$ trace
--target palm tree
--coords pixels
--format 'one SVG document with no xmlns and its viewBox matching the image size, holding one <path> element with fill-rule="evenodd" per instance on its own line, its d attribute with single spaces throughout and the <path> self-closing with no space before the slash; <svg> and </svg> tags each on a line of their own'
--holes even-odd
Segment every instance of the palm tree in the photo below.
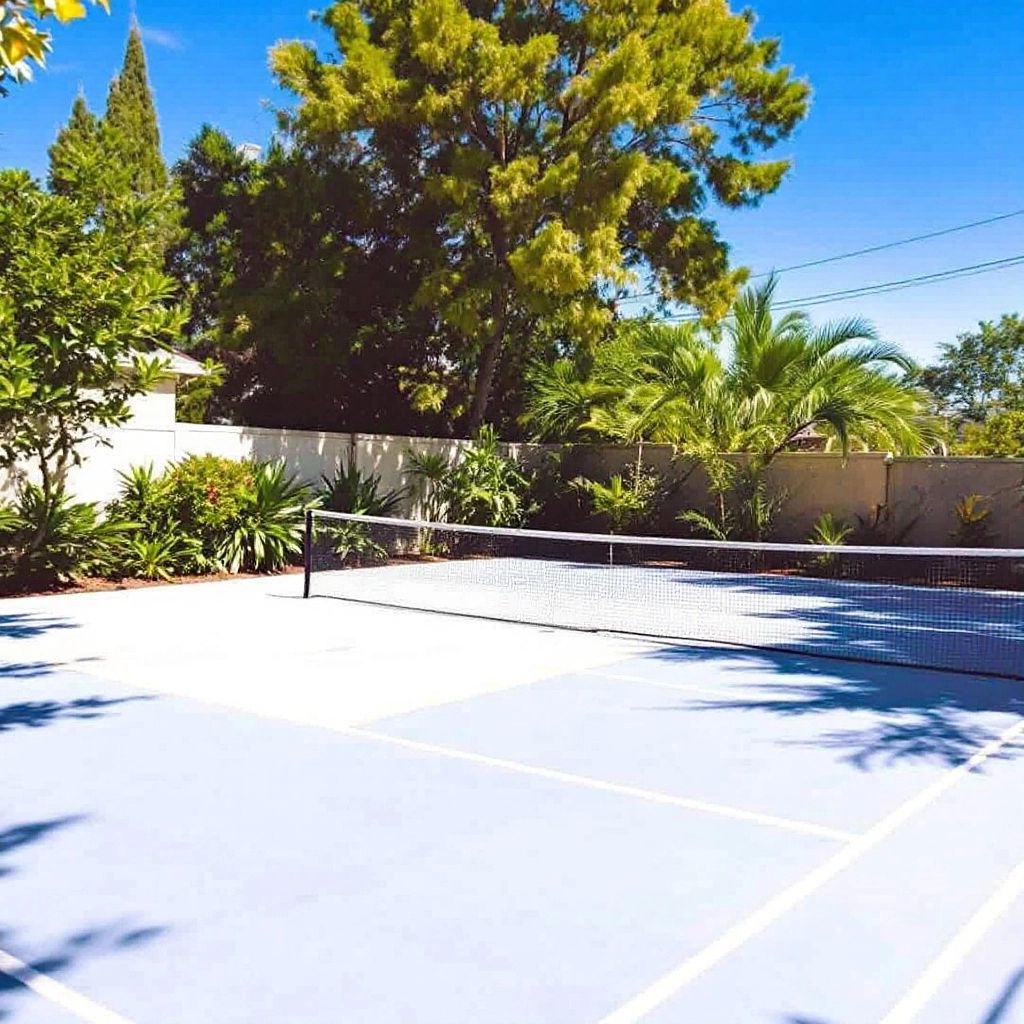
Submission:
<svg viewBox="0 0 1024 1024">
<path fill-rule="evenodd" d="M 748 452 L 763 466 L 792 445 L 802 432 L 815 428 L 846 455 L 854 445 L 885 446 L 905 455 L 927 450 L 938 442 L 938 426 L 928 413 L 927 393 L 912 383 L 913 362 L 895 346 L 879 340 L 871 324 L 857 316 L 815 327 L 805 312 L 790 311 L 777 318 L 771 311 L 776 282 L 770 278 L 764 285 L 746 290 L 737 300 L 725 330 L 733 351 L 725 363 L 706 334 L 694 324 L 667 325 L 645 321 L 626 321 L 611 340 L 599 348 L 583 373 L 568 360 L 530 371 L 531 400 L 524 420 L 538 439 L 562 440 L 607 438 L 624 443 L 667 442 L 692 455 L 708 459 L 716 453 Z"/>
</svg>

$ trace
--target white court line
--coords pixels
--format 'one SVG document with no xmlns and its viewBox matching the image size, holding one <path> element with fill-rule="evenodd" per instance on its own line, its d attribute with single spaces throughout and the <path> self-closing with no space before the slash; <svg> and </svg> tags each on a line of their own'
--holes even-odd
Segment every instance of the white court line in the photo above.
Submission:
<svg viewBox="0 0 1024 1024">
<path fill-rule="evenodd" d="M 1021 861 L 925 970 L 904 997 L 889 1011 L 879 1024 L 911 1024 L 919 1013 L 1002 916 L 1024 892 L 1024 861 Z"/>
<path fill-rule="evenodd" d="M 969 760 L 945 773 L 933 783 L 905 802 L 810 873 L 773 897 L 752 914 L 736 924 L 708 946 L 681 962 L 642 991 L 602 1019 L 598 1024 L 636 1024 L 662 1004 L 776 922 L 891 835 L 901 825 L 931 804 L 1006 745 L 1024 733 L 1024 721 L 1017 723 L 978 750 Z"/>
<path fill-rule="evenodd" d="M 792 832 L 843 842 L 848 842 L 856 838 L 855 834 L 817 824 L 674 795 L 668 793 L 615 783 L 591 777 L 418 741 L 356 727 L 340 726 L 336 730 L 347 735 L 369 739 L 425 753 L 596 790 L 639 799 L 654 803 L 679 807 L 693 811 L 772 827 Z"/>
<path fill-rule="evenodd" d="M 16 957 L 0 949 L 0 975 L 5 975 L 24 986 L 48 1002 L 60 1007 L 87 1024 L 133 1024 L 130 1020 L 78 993 L 52 978 L 37 971 Z"/>
</svg>

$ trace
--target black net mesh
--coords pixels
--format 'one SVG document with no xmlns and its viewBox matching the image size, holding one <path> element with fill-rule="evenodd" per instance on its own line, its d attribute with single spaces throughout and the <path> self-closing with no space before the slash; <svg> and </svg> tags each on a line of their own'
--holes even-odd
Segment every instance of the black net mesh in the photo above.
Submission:
<svg viewBox="0 0 1024 1024">
<path fill-rule="evenodd" d="M 817 655 L 1024 678 L 1024 551 L 970 551 L 900 548 L 822 548 L 811 545 L 752 545 L 473 528 L 316 512 L 312 513 L 306 582 L 309 593 L 391 606 L 562 627 L 768 648 Z"/>
</svg>

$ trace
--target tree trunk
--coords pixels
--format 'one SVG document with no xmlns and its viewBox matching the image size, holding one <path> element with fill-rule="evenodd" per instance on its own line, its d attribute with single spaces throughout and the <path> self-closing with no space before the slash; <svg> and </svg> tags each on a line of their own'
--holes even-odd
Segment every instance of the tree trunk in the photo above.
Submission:
<svg viewBox="0 0 1024 1024">
<path fill-rule="evenodd" d="M 506 291 L 504 285 L 497 285 L 492 305 L 492 329 L 482 354 L 476 378 L 468 425 L 469 437 L 476 437 L 484 422 L 492 386 L 503 342 L 507 318 L 506 301 Z"/>
</svg>

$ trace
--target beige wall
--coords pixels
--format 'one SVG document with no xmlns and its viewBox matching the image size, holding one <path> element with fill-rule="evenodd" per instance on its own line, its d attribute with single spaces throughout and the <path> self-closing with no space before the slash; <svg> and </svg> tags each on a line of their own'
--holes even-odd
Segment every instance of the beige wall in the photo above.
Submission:
<svg viewBox="0 0 1024 1024">
<path fill-rule="evenodd" d="M 858 516 L 869 520 L 876 506 L 887 506 L 904 543 L 933 546 L 949 545 L 954 526 L 953 507 L 961 496 L 975 492 L 987 498 L 994 541 L 1002 546 L 1024 548 L 1024 459 L 928 458 L 892 460 L 880 453 L 854 454 L 845 462 L 835 454 L 793 453 L 780 456 L 768 471 L 771 484 L 787 494 L 775 540 L 805 541 L 816 518 L 826 511 L 856 526 Z M 346 434 L 213 425 L 173 424 L 147 426 L 148 418 L 166 414 L 166 393 L 159 393 L 130 426 L 109 433 L 110 447 L 89 446 L 83 466 L 70 472 L 70 489 L 83 500 L 106 502 L 117 492 L 118 473 L 133 465 L 152 464 L 157 470 L 189 454 L 211 453 L 233 458 L 284 459 L 290 471 L 313 483 L 353 452 L 361 470 L 378 474 L 385 488 L 409 487 L 414 482 L 409 470 L 409 450 L 445 453 L 453 461 L 466 441 L 384 435 Z M 637 449 L 612 446 L 537 446 L 517 444 L 506 448 L 526 466 L 537 465 L 547 452 L 559 453 L 567 474 L 606 478 L 636 461 Z M 709 501 L 703 471 L 691 462 L 675 459 L 669 446 L 644 446 L 644 463 L 677 482 L 668 519 L 685 507 L 707 508 Z M 0 481 L 0 493 L 13 494 L 13 478 Z M 418 513 L 412 502 L 406 502 L 406 513 Z"/>
<path fill-rule="evenodd" d="M 918 459 L 896 458 L 892 468 L 895 520 L 906 532 L 905 543 L 926 546 L 949 544 L 956 525 L 954 506 L 965 495 L 976 494 L 985 499 L 984 507 L 992 510 L 988 520 L 995 542 L 1002 546 L 1024 548 L 1024 459 L 974 458 L 963 457 Z"/>
</svg>

